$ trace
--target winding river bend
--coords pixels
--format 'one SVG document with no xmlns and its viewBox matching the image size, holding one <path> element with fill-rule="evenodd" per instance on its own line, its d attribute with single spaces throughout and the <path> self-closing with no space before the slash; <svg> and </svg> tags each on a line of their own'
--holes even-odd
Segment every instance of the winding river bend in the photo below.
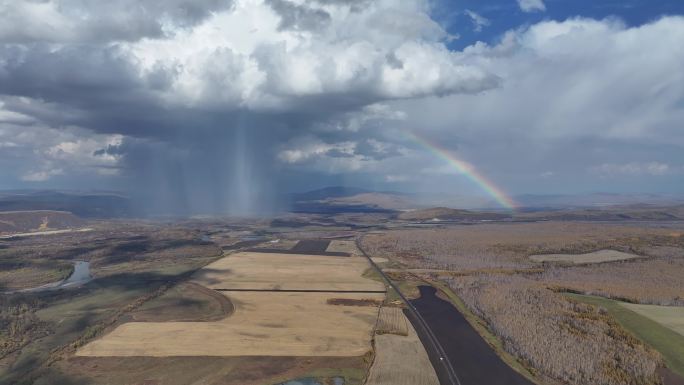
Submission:
<svg viewBox="0 0 684 385">
<path fill-rule="evenodd" d="M 64 280 L 43 285 L 37 287 L 13 291 L 5 292 L 3 294 L 24 293 L 32 293 L 80 286 L 92 280 L 89 267 L 90 263 L 86 261 L 74 261 L 74 270 L 70 276 Z"/>
</svg>

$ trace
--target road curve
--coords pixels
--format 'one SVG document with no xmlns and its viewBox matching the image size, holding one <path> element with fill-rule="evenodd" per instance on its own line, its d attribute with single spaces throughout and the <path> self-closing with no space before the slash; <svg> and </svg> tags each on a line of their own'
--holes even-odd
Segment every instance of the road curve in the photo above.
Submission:
<svg viewBox="0 0 684 385">
<path fill-rule="evenodd" d="M 397 286 L 391 281 L 363 249 L 360 241 L 362 237 L 357 237 L 355 241 L 357 247 L 364 257 L 367 258 L 372 267 L 381 275 L 389 287 L 396 292 L 406 306 L 405 313 L 415 328 L 424 346 L 437 375 L 441 385 L 462 385 L 442 346 L 426 322 L 417 310 L 401 292 Z"/>
</svg>

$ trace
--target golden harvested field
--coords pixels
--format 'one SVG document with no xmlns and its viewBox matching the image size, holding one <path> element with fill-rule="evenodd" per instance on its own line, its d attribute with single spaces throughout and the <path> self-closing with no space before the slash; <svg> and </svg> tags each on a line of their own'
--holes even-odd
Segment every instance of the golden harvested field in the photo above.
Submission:
<svg viewBox="0 0 684 385">
<path fill-rule="evenodd" d="M 684 336 L 684 307 L 650 305 L 644 305 L 625 303 L 620 302 L 620 305 L 641 315 L 661 324 L 662 325 Z"/>
<path fill-rule="evenodd" d="M 375 335 L 375 341 L 376 353 L 375 360 L 369 374 L 367 385 L 438 385 L 439 381 L 429 360 L 426 352 L 413 327 L 397 307 L 390 310 L 399 310 L 407 329 L 408 335 L 404 336 L 391 334 Z"/>
<path fill-rule="evenodd" d="M 243 252 L 228 256 L 213 263 L 200 270 L 193 278 L 194 282 L 212 289 L 284 290 L 298 290 L 385 291 L 384 285 L 379 282 L 363 278 L 362 275 L 369 266 L 366 259 L 357 257 L 335 257 L 310 255 Z"/>
<path fill-rule="evenodd" d="M 583 254 L 543 254 L 530 256 L 530 259 L 536 262 L 557 262 L 577 264 L 585 264 L 611 262 L 628 260 L 641 257 L 638 255 L 612 250 L 601 250 Z"/>
<path fill-rule="evenodd" d="M 144 356 L 161 357 L 184 356 L 287 356 L 349 357 L 365 355 L 370 349 L 370 342 L 378 314 L 378 306 L 336 306 L 327 303 L 332 298 L 382 301 L 386 293 L 290 292 L 282 290 L 345 290 L 354 291 L 377 290 L 384 291 L 384 285 L 360 276 L 368 267 L 368 262 L 361 258 L 258 253 L 239 253 L 222 259 L 203 268 L 195 276 L 194 283 L 219 289 L 232 288 L 241 291 L 222 291 L 232 302 L 234 309 L 232 316 L 213 322 L 132 322 L 121 325 L 105 336 L 86 345 L 77 351 L 76 356 Z"/>
<path fill-rule="evenodd" d="M 77 351 L 76 356 L 151 356 L 158 357 L 181 356 L 360 356 L 369 351 L 372 331 L 377 315 L 377 307 L 345 307 L 329 305 L 325 302 L 334 294 L 325 293 L 250 292 L 230 292 L 229 297 L 236 307 L 233 315 L 218 322 L 134 322 L 123 324 L 104 337 L 86 345 Z M 371 298 L 382 299 L 384 294 L 363 294 L 349 293 L 343 297 L 354 299 Z"/>
</svg>

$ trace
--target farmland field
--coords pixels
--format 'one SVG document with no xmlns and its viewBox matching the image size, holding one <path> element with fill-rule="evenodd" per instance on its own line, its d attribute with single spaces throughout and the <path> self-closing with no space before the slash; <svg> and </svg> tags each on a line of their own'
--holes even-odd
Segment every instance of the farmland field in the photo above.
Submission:
<svg viewBox="0 0 684 385">
<path fill-rule="evenodd" d="M 183 356 L 362 356 L 370 350 L 370 340 L 378 309 L 374 307 L 341 307 L 325 303 L 332 294 L 322 293 L 261 292 L 231 292 L 229 296 L 236 308 L 233 315 L 220 321 L 212 322 L 132 322 L 121 325 L 109 334 L 77 350 L 76 356 L 151 356 L 156 357 Z M 358 299 L 374 296 L 382 298 L 383 294 L 354 294 L 346 294 L 345 298 Z"/>
<path fill-rule="evenodd" d="M 394 334 L 388 334 L 376 335 L 375 340 L 376 357 L 368 377 L 367 385 L 439 385 L 438 379 L 422 344 L 413 327 L 400 310 L 396 308 L 389 308 L 390 312 L 384 315 L 389 316 L 393 325 L 402 325 L 402 329 L 406 331 L 406 335 Z"/>
<path fill-rule="evenodd" d="M 218 321 L 210 322 L 132 322 L 121 325 L 100 339 L 92 342 L 77 351 L 76 356 L 151 356 L 156 357 L 187 356 L 361 356 L 369 352 L 372 333 L 378 314 L 377 306 L 336 306 L 328 303 L 329 299 L 370 300 L 379 303 L 385 297 L 383 284 L 361 277 L 362 273 L 368 268 L 368 262 L 361 258 L 262 253 L 251 252 L 231 255 L 209 265 L 197 272 L 192 282 L 216 289 L 229 298 L 234 307 L 233 315 Z M 298 292 L 301 290 L 332 291 L 328 292 Z"/>
<path fill-rule="evenodd" d="M 642 304 L 683 305 L 684 236 L 671 228 L 577 223 L 494 223 L 461 225 L 445 224 L 426 229 L 381 222 L 372 230 L 342 230 L 325 227 L 333 220 L 321 216 L 311 220 L 324 225 L 272 228 L 267 221 L 193 220 L 179 223 L 123 222 L 87 224 L 94 230 L 0 240 L 0 261 L 7 269 L 0 272 L 0 285 L 6 290 L 51 282 L 68 273 L 75 261 L 89 261 L 93 280 L 78 288 L 42 293 L 19 293 L 2 297 L 0 383 L 41 384 L 179 385 L 196 382 L 214 385 L 272 385 L 306 377 L 327 385 L 336 377 L 345 378 L 345 385 L 372 385 L 436 385 L 433 351 L 424 347 L 423 332 L 408 321 L 397 293 L 385 291 L 385 283 L 350 236 L 362 236 L 361 247 L 409 299 L 428 300 L 418 287 L 429 283 L 437 289 L 467 318 L 461 326 L 472 325 L 485 341 L 478 349 L 492 362 L 497 354 L 508 367 L 475 373 L 476 362 L 456 369 L 465 376 L 482 375 L 495 382 L 514 371 L 538 385 L 590 383 L 656 385 L 660 377 L 681 373 L 682 335 L 614 301 L 599 298 L 610 305 L 591 307 L 568 299 L 567 292 L 588 293 Z M 433 323 L 436 336 L 450 345 L 464 341 L 454 323 L 440 324 L 443 315 L 426 308 L 424 316 Z M 557 254 L 586 258 L 582 263 L 537 263 L 530 256 Z M 465 354 L 451 345 L 458 362 L 470 362 Z M 623 313 L 638 321 L 635 328 L 622 321 Z M 622 260 L 605 260 L 605 249 Z M 463 349 L 473 355 L 471 342 Z M 559 351 L 550 358 L 547 351 Z"/>
<path fill-rule="evenodd" d="M 369 267 L 366 259 L 355 257 L 336 257 L 309 255 L 243 252 L 219 260 L 207 266 L 196 274 L 193 278 L 194 282 L 212 289 L 279 290 L 368 291 L 384 291 L 384 286 L 380 283 L 362 277 L 363 272 Z"/>
<path fill-rule="evenodd" d="M 404 315 L 401 308 L 393 307 L 382 307 L 380 310 L 376 332 L 378 334 L 393 334 L 403 336 L 409 335 L 409 326 L 405 316 Z"/>
</svg>

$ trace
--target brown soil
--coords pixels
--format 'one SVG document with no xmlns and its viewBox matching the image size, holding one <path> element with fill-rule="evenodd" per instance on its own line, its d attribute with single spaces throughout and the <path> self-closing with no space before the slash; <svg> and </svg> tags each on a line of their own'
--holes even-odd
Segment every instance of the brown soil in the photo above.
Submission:
<svg viewBox="0 0 684 385">
<path fill-rule="evenodd" d="M 352 368 L 364 371 L 366 364 L 363 357 L 210 357 L 108 357 L 104 358 L 90 357 L 74 357 L 57 364 L 57 369 L 63 373 L 68 373 L 76 384 L 78 379 L 90 384 L 127 385 L 135 384 L 180 385 L 199 383 L 210 385 L 262 385 L 268 383 L 277 383 L 305 376 L 309 373 L 318 369 L 333 368 Z M 49 383 L 49 379 L 45 378 L 45 384 Z"/>
<path fill-rule="evenodd" d="M 384 301 L 375 299 L 362 299 L 340 298 L 331 298 L 327 300 L 327 304 L 331 305 L 346 306 L 367 306 L 378 307 L 382 305 Z"/>
</svg>

